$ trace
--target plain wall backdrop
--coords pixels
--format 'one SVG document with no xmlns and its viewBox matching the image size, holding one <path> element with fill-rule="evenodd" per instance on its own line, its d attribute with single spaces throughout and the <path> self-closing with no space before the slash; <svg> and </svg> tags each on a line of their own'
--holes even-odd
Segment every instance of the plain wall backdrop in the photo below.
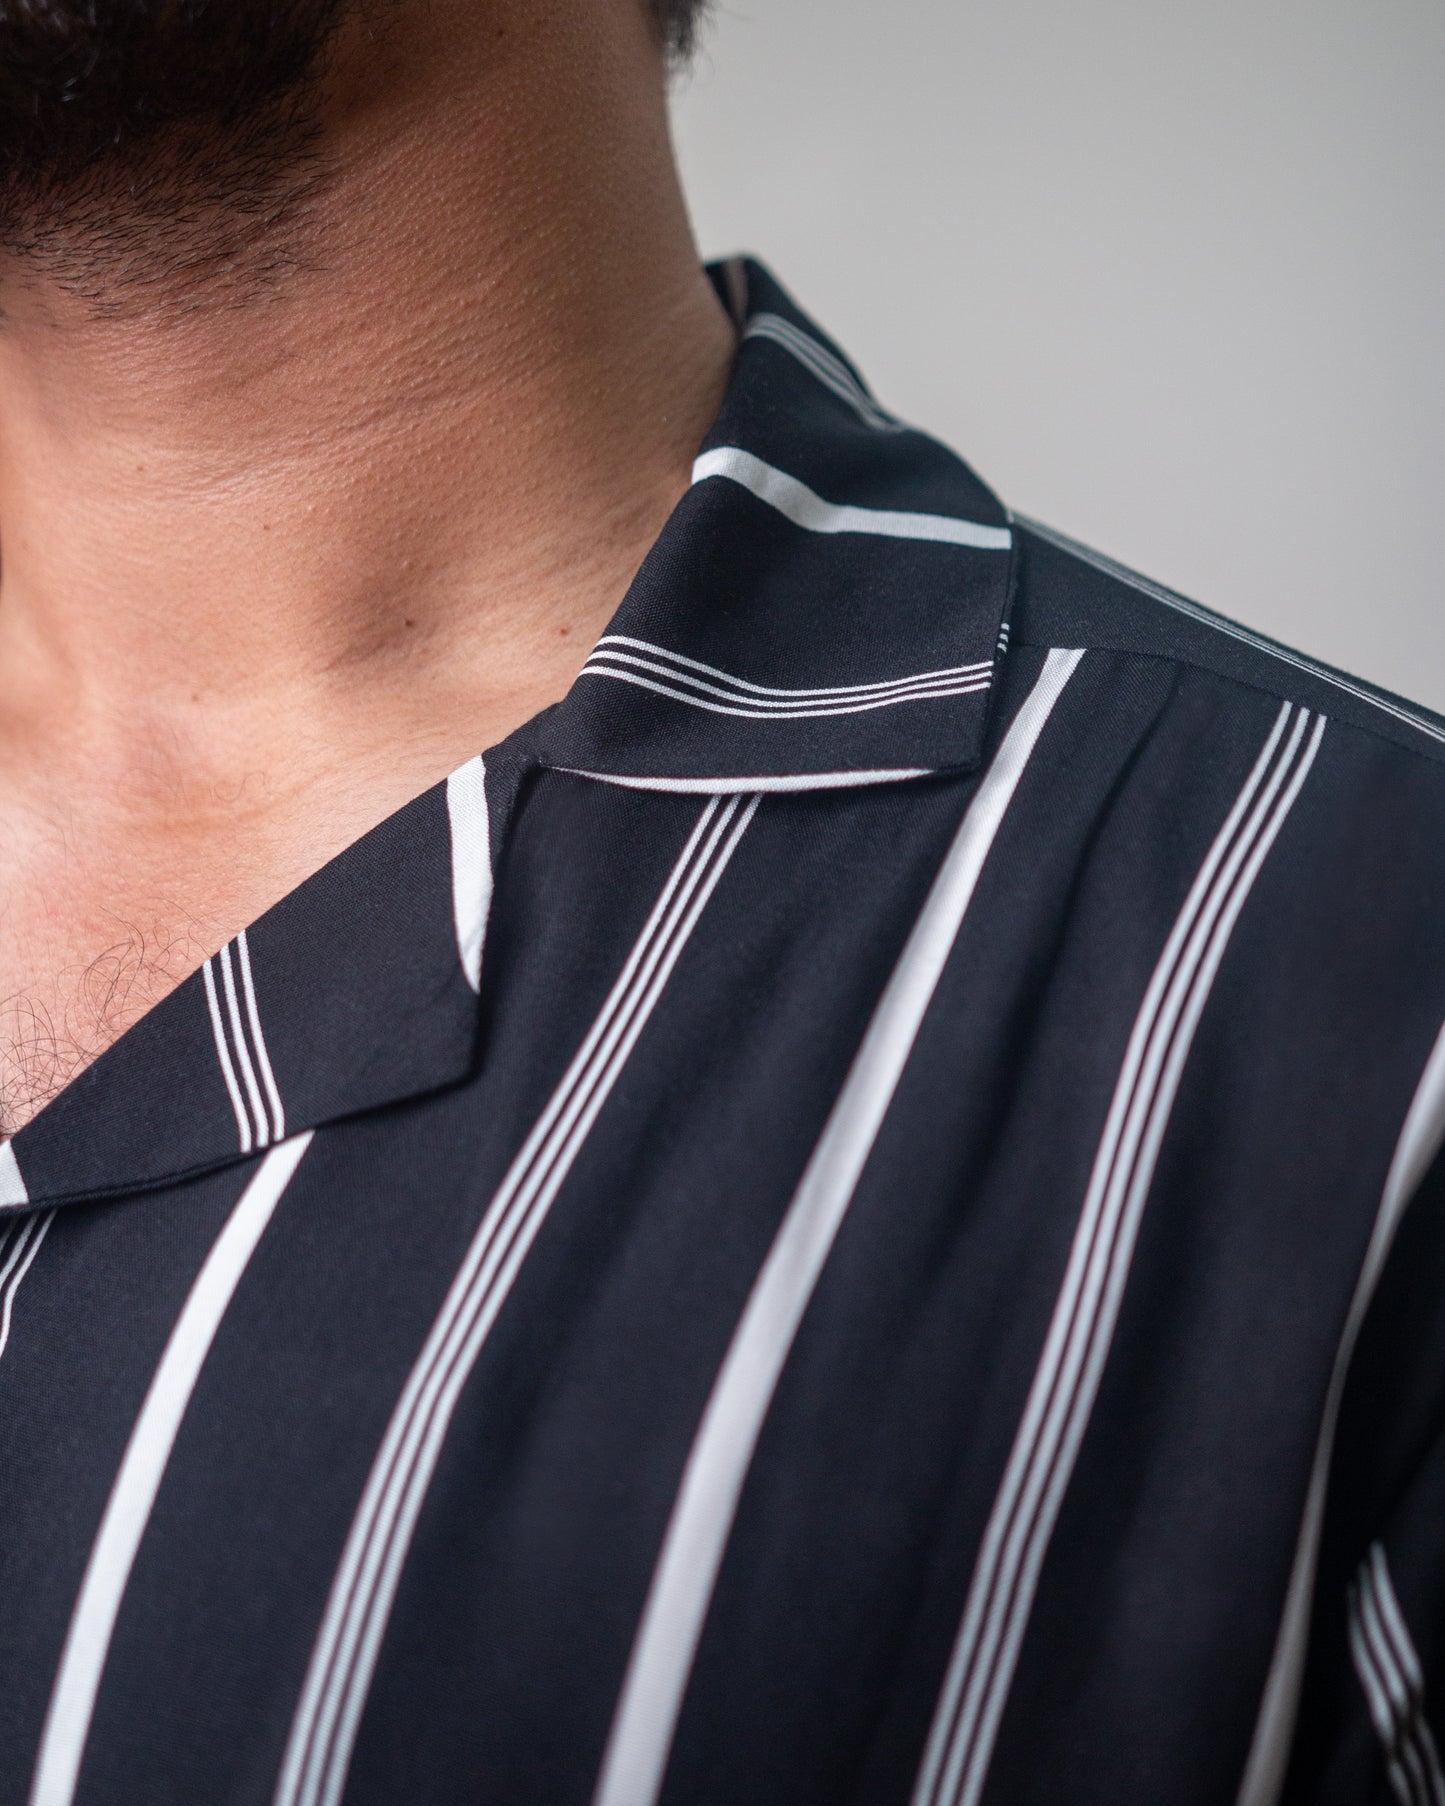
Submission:
<svg viewBox="0 0 1445 1806">
<path fill-rule="evenodd" d="M 1445 0 L 787 0 L 720 0 L 694 70 L 678 81 L 674 109 L 679 151 L 704 252 L 756 251 L 851 354 L 888 405 L 954 444 L 1008 503 L 1273 636 L 1442 710 L 1445 691 Z"/>
</svg>

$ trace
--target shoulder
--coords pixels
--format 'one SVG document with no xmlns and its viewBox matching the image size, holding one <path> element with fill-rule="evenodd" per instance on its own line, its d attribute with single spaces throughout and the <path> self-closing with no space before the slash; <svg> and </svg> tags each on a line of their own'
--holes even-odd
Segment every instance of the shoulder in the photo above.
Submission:
<svg viewBox="0 0 1445 1806">
<path fill-rule="evenodd" d="M 1156 658 L 1206 672 L 1326 716 L 1331 721 L 1393 743 L 1440 766 L 1439 783 L 1445 792 L 1445 718 L 1272 640 L 1150 580 L 1041 523 L 1015 515 L 1018 563 L 1012 618 L 1012 643 L 1076 647 Z"/>
</svg>

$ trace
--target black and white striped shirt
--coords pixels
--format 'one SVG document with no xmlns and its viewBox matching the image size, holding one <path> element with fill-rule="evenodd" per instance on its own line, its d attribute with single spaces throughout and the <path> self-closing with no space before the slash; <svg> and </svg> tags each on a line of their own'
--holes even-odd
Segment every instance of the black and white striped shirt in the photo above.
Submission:
<svg viewBox="0 0 1445 1806">
<path fill-rule="evenodd" d="M 0 1792 L 19 1806 L 441 1806 L 841 1806 L 1445 1804 L 1439 1734 L 1445 1642 L 1445 723 L 1250 634 L 1007 512 L 952 453 L 893 419 L 763 270 L 736 263 L 715 272 L 742 326 L 736 371 L 690 488 L 567 698 L 373 831 L 252 925 L 55 1099 L 0 1156 Z"/>
</svg>

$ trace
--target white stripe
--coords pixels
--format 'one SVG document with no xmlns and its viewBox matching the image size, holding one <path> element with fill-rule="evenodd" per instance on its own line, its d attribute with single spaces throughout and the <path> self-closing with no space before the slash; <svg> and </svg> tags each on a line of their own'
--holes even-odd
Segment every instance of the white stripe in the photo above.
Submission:
<svg viewBox="0 0 1445 1806">
<path fill-rule="evenodd" d="M 1417 1796 L 1411 1777 L 1400 1762 L 1393 1711 L 1385 1681 L 1378 1669 L 1375 1653 L 1371 1646 L 1362 1621 L 1359 1585 L 1351 1587 L 1348 1636 L 1352 1656 L 1381 1747 L 1390 1784 L 1403 1806 L 1417 1806 Z"/>
<path fill-rule="evenodd" d="M 72 1616 L 45 1722 L 29 1806 L 71 1806 L 114 1627 L 136 1556 L 193 1390 L 218 1328 L 256 1246 L 312 1138 L 309 1131 L 276 1148 L 264 1159 L 239 1199 L 194 1282 L 152 1380 L 115 1479 Z"/>
<path fill-rule="evenodd" d="M 962 822 L 882 998 L 735 1332 L 694 1442 L 635 1641 L 595 1796 L 595 1806 L 651 1806 L 660 1788 L 682 1699 L 745 1477 L 782 1367 L 890 1102 L 1003 817 L 1051 711 L 1083 654 L 1055 650 L 1007 735 Z"/>
<path fill-rule="evenodd" d="M 1415 1753 L 1405 1740 L 1404 1731 L 1410 1708 L 1408 1694 L 1392 1662 L 1370 1588 L 1367 1584 L 1356 1596 L 1361 1634 L 1361 1650 L 1368 1655 L 1384 1697 L 1385 1715 L 1381 1734 L 1406 1784 L 1407 1798 L 1421 1806 L 1428 1806 L 1424 1779 Z"/>
<path fill-rule="evenodd" d="M 488 1209 L 398 1402 L 367 1484 L 338 1569 L 292 1727 L 275 1797 L 277 1806 L 335 1806 L 339 1802 L 379 1648 L 413 1533 L 458 1397 L 539 1229 L 758 804 L 735 799 L 707 803 L 604 1007 Z"/>
<path fill-rule="evenodd" d="M 255 1127 L 255 1143 L 258 1148 L 267 1146 L 270 1139 L 269 1127 L 245 1034 L 238 999 L 229 944 L 221 948 L 219 956 L 228 1018 L 246 1092 L 249 1099 Z"/>
<path fill-rule="evenodd" d="M 746 776 L 706 778 L 628 776 L 569 768 L 554 768 L 568 775 L 574 775 L 626 788 L 680 794 L 732 795 L 746 793 L 792 793 L 899 782 L 935 775 L 930 768 L 905 768 L 764 776 Z"/>
<path fill-rule="evenodd" d="M 731 692 L 747 692 L 760 698 L 777 698 L 785 701 L 820 700 L 866 696 L 915 687 L 921 684 L 987 674 L 992 671 L 994 660 L 986 659 L 962 666 L 935 669 L 862 684 L 800 688 L 784 688 L 757 684 L 740 678 L 721 668 L 675 652 L 663 646 L 625 635 L 607 634 L 601 637 L 589 658 L 598 656 L 604 648 L 616 646 L 626 647 L 685 669 L 666 673 L 675 679 L 685 680 L 688 670 L 702 673 L 729 687 Z"/>
<path fill-rule="evenodd" d="M 904 431 L 899 422 L 881 408 L 848 368 L 826 347 L 781 316 L 770 313 L 759 313 L 750 320 L 742 336 L 744 340 L 755 338 L 768 339 L 787 351 L 819 381 L 847 404 L 865 424 L 877 430 Z"/>
<path fill-rule="evenodd" d="M 1445 728 L 1412 710 L 1385 699 L 1308 658 L 1278 644 L 1134 572 L 1114 560 L 1027 516 L 1013 515 L 1014 519 L 1038 536 L 1179 613 L 1308 674 L 1445 744 Z"/>
<path fill-rule="evenodd" d="M 29 1201 L 28 1192 L 19 1168 L 12 1141 L 8 1139 L 0 1146 L 0 1207 L 11 1207 L 25 1204 Z"/>
<path fill-rule="evenodd" d="M 1120 1074 L 1041 1361 L 986 1534 L 914 1797 L 915 1806 L 973 1806 L 981 1793 L 1049 1540 L 1092 1409 L 1120 1308 L 1137 1231 L 1193 1035 L 1237 917 L 1314 761 L 1324 726 L 1321 719 L 1301 754 L 1307 714 L 1300 710 L 1281 753 L 1280 743 L 1294 707 L 1286 703 L 1196 880 L 1146 992 Z"/>
<path fill-rule="evenodd" d="M 624 675 L 615 666 L 649 671 L 676 686 L 691 686 L 693 690 L 744 705 L 745 711 L 764 719 L 771 715 L 793 718 L 787 711 L 804 705 L 812 712 L 820 709 L 822 698 L 812 699 L 807 692 L 794 693 L 788 700 L 749 696 L 736 689 L 701 679 L 651 657 L 609 649 L 592 654 L 583 669 L 609 675 Z M 918 678 L 839 695 L 837 699 L 841 703 L 877 706 L 935 694 L 954 694 L 961 683 L 987 684 L 992 670 L 991 662 L 948 677 Z"/>
<path fill-rule="evenodd" d="M 1238 1806 L 1274 1806 L 1280 1796 L 1292 1741 L 1304 1666 L 1329 1475 L 1342 1400 L 1355 1346 L 1405 1209 L 1445 1138 L 1445 1030 L 1443 1026 L 1425 1065 L 1403 1125 L 1339 1345 L 1324 1408 L 1291 1577 Z"/>
<path fill-rule="evenodd" d="M 253 1135 L 251 1125 L 236 1077 L 221 1016 L 215 981 L 213 959 L 206 959 L 203 968 L 203 980 L 218 1061 L 237 1124 L 240 1150 L 243 1154 L 252 1151 Z"/>
<path fill-rule="evenodd" d="M 1392 1757 L 1405 1786 L 1405 1797 L 1419 1806 L 1434 1806 L 1417 1739 L 1412 1733 L 1416 1702 L 1398 1663 L 1382 1622 L 1372 1574 L 1367 1561 L 1354 1602 L 1361 1634 L 1358 1646 L 1352 1637 L 1352 1648 L 1358 1660 L 1361 1655 L 1367 1656 L 1384 1697 L 1384 1718 L 1376 1717 L 1376 1725 L 1388 1758 Z"/>
<path fill-rule="evenodd" d="M 787 709 L 735 706 L 708 701 L 670 684 L 661 683 L 632 672 L 615 669 L 590 661 L 579 674 L 611 677 L 688 704 L 701 710 L 746 719 L 780 721 L 842 716 L 871 711 L 907 702 L 932 700 L 952 696 L 979 693 L 991 687 L 987 676 L 929 689 L 913 695 L 890 696 L 831 706 Z"/>
<path fill-rule="evenodd" d="M 1422 1669 L 1395 1592 L 1383 1546 L 1377 1542 L 1372 1547 L 1367 1558 L 1370 1587 L 1378 1606 L 1382 1625 L 1387 1633 L 1394 1660 L 1403 1682 L 1417 1700 L 1423 1696 L 1424 1679 Z"/>
<path fill-rule="evenodd" d="M 244 928 L 236 938 L 246 1010 L 262 1082 L 265 1088 L 270 1110 L 272 1140 L 279 1141 L 285 1137 L 285 1115 L 261 1024 L 254 988 L 247 933 Z"/>
<path fill-rule="evenodd" d="M 908 540 L 936 541 L 976 549 L 1007 551 L 1013 542 L 1009 529 L 938 515 L 892 511 L 828 503 L 800 481 L 738 447 L 719 447 L 700 456 L 693 465 L 693 483 L 723 477 L 741 485 L 802 529 L 824 534 L 859 533 Z"/>
<path fill-rule="evenodd" d="M 40 1217 L 26 1218 L 10 1250 L 9 1256 L 0 1272 L 0 1355 L 4 1355 L 11 1329 L 14 1300 L 36 1256 L 55 1215 L 53 1209 Z M 0 1239 L 0 1251 L 5 1243 Z"/>
<path fill-rule="evenodd" d="M 1366 1560 L 1367 1592 L 1377 1618 L 1381 1648 L 1389 1653 L 1386 1664 L 1397 1676 L 1397 1687 L 1391 1690 L 1404 1701 L 1401 1719 L 1401 1742 L 1413 1772 L 1418 1774 L 1422 1796 L 1429 1806 L 1445 1806 L 1445 1780 L 1434 1736 L 1425 1713 L 1423 1670 L 1394 1588 L 1383 1546 L 1376 1542 Z"/>
<path fill-rule="evenodd" d="M 450 833 L 454 922 L 460 961 L 470 987 L 479 991 L 482 953 L 493 888 L 488 807 L 485 788 L 485 765 L 480 755 L 451 774 L 447 781 L 447 804 Z"/>
</svg>

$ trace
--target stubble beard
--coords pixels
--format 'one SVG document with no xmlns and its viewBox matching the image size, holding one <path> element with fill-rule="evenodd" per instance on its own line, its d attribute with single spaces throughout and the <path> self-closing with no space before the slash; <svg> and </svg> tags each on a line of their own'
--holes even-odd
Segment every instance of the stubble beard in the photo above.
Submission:
<svg viewBox="0 0 1445 1806">
<path fill-rule="evenodd" d="M 320 148 L 319 97 L 336 31 L 357 0 L 0 0 L 0 308 L 7 285 L 48 286 L 94 314 L 116 318 L 136 309 L 183 313 L 201 305 L 240 304 L 272 290 L 308 257 L 309 230 L 327 169 Z"/>
</svg>

